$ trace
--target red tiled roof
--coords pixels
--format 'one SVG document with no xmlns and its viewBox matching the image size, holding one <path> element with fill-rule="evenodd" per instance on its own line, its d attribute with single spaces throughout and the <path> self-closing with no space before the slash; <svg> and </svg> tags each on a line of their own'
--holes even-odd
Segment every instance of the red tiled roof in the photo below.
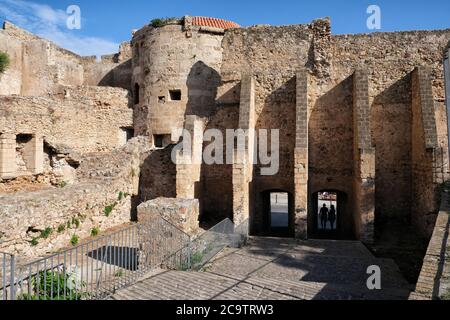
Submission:
<svg viewBox="0 0 450 320">
<path fill-rule="evenodd" d="M 236 28 L 240 28 L 240 25 L 237 24 L 233 22 L 221 19 L 216 18 L 202 17 L 193 17 L 193 22 L 192 22 L 194 26 L 205 26 L 224 29 Z"/>
</svg>

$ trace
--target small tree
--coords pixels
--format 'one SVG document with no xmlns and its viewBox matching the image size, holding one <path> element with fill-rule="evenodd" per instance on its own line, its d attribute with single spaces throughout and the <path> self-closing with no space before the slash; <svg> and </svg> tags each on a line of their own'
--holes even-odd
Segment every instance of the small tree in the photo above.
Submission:
<svg viewBox="0 0 450 320">
<path fill-rule="evenodd" d="M 9 55 L 8 54 L 4 52 L 0 52 L 0 74 L 5 72 L 8 67 L 10 63 Z"/>
</svg>

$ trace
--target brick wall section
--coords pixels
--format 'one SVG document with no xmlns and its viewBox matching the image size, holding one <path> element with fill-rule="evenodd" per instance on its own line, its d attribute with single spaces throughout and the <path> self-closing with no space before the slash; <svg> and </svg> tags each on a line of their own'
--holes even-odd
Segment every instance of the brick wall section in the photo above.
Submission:
<svg viewBox="0 0 450 320">
<path fill-rule="evenodd" d="M 450 240 L 449 236 L 450 228 L 450 197 L 448 192 L 443 192 L 442 199 L 441 210 L 436 221 L 436 223 L 423 264 L 421 272 L 415 290 L 410 297 L 411 300 L 424 300 L 439 299 L 444 295 L 449 293 L 450 287 Z"/>
<path fill-rule="evenodd" d="M 308 130 L 308 91 L 309 73 L 305 68 L 297 72 L 296 81 L 296 139 L 294 155 L 294 160 L 295 200 L 295 232 L 296 238 L 307 239 L 307 223 L 308 201 Z"/>
<path fill-rule="evenodd" d="M 250 186 L 253 176 L 253 159 L 248 155 L 253 155 L 255 119 L 255 83 L 253 77 L 249 75 L 243 75 L 241 85 L 240 115 L 239 116 L 239 129 L 248 130 L 248 135 L 246 138 L 245 148 L 239 148 L 234 157 L 233 162 L 233 220 L 236 225 L 240 224 L 249 218 L 250 214 Z"/>
<path fill-rule="evenodd" d="M 424 237 L 428 237 L 431 235 L 439 205 L 438 200 L 437 185 L 443 180 L 442 148 L 438 148 L 437 133 L 432 90 L 431 83 L 431 70 L 425 67 L 417 67 L 412 74 L 412 196 L 411 200 L 412 208 L 411 215 L 413 224 Z"/>
<path fill-rule="evenodd" d="M 372 146 L 370 128 L 369 80 L 368 79 L 368 72 L 365 70 L 356 70 L 353 76 L 353 105 L 354 149 L 354 219 L 355 233 L 356 237 L 367 243 L 373 243 L 374 239 L 375 199 L 375 150 Z"/>
</svg>

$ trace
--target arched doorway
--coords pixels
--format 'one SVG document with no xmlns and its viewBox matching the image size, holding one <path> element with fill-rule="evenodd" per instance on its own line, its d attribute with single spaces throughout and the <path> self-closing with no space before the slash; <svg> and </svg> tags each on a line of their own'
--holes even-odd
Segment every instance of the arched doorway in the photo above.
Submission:
<svg viewBox="0 0 450 320">
<path fill-rule="evenodd" d="M 348 198 L 346 193 L 336 190 L 320 190 L 312 195 L 311 211 L 309 221 L 309 237 L 317 239 L 352 239 L 351 230 L 353 230 L 353 221 L 349 220 L 347 217 L 350 212 L 350 208 L 348 208 Z"/>
<path fill-rule="evenodd" d="M 262 205 L 262 220 L 258 229 L 258 235 L 274 237 L 294 237 L 295 233 L 294 218 L 295 220 L 294 213 L 293 198 L 292 194 L 284 190 L 273 189 L 275 190 L 268 190 L 260 193 L 260 197 Z"/>
</svg>

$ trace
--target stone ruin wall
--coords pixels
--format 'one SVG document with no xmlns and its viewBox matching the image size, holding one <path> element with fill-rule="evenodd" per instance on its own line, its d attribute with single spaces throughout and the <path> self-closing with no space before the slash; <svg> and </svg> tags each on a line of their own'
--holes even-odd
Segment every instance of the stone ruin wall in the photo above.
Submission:
<svg viewBox="0 0 450 320">
<path fill-rule="evenodd" d="M 429 236 L 438 207 L 436 196 L 421 200 L 419 193 L 435 189 L 449 169 L 441 165 L 439 177 L 418 187 L 415 192 L 411 189 L 413 172 L 412 153 L 412 71 L 419 66 L 428 66 L 430 70 L 438 141 L 437 149 L 447 150 L 446 115 L 444 100 L 442 61 L 442 53 L 450 37 L 450 30 L 332 36 L 327 20 L 318 20 L 309 25 L 278 27 L 256 27 L 227 30 L 223 42 L 223 59 L 221 71 L 221 85 L 218 90 L 217 103 L 220 107 L 222 99 L 229 105 L 239 104 L 239 95 L 234 93 L 239 85 L 241 74 L 248 73 L 254 75 L 256 86 L 256 96 L 257 128 L 280 128 L 281 153 L 287 161 L 281 163 L 279 175 L 272 177 L 255 177 L 252 184 L 254 195 L 267 188 L 279 188 L 293 193 L 293 162 L 295 127 L 295 72 L 305 66 L 312 75 L 308 92 L 309 100 L 309 136 L 310 188 L 312 193 L 325 189 L 333 189 L 345 192 L 349 197 L 347 210 L 352 211 L 354 170 L 352 161 L 353 157 L 353 73 L 360 68 L 368 72 L 370 111 L 370 122 L 372 143 L 375 148 L 376 182 L 375 202 L 377 218 L 390 220 L 394 218 L 411 220 L 413 216 L 428 216 L 415 224 L 424 236 Z M 422 202 L 420 212 L 414 211 L 411 204 L 415 198 Z M 448 163 L 445 152 L 441 154 L 443 164 Z"/>
<path fill-rule="evenodd" d="M 184 116 L 192 114 L 205 117 L 212 114 L 215 108 L 216 89 L 220 82 L 219 74 L 222 58 L 222 50 L 221 43 L 223 36 L 223 32 L 209 32 L 200 30 L 201 28 L 184 25 L 170 25 L 159 28 L 148 26 L 136 32 L 132 40 L 133 60 L 133 93 L 139 97 L 136 106 L 136 128 L 137 134 L 154 135 L 171 135 L 173 128 L 183 128 Z M 172 99 L 169 90 L 175 90 L 180 92 L 181 96 L 179 100 Z M 179 137 L 172 137 L 172 141 L 177 141 Z M 135 91 L 139 88 L 139 92 Z"/>
<path fill-rule="evenodd" d="M 331 64 L 332 76 L 338 79 L 352 73 L 352 70 L 361 66 L 369 72 L 369 92 L 372 142 L 375 148 L 376 178 L 376 188 L 375 199 L 377 218 L 382 221 L 397 218 L 416 221 L 415 225 L 421 234 L 426 238 L 430 236 L 439 206 L 437 184 L 445 178 L 448 170 L 448 152 L 439 152 L 441 158 L 436 162 L 441 164 L 434 180 L 416 178 L 413 160 L 413 142 L 412 135 L 415 130 L 423 132 L 426 128 L 413 127 L 413 83 L 412 72 L 417 67 L 423 66 L 429 68 L 432 87 L 432 101 L 437 133 L 437 150 L 448 150 L 444 84 L 443 79 L 442 54 L 450 36 L 450 29 L 440 31 L 426 31 L 390 33 L 378 33 L 370 35 L 353 35 L 333 36 L 330 48 L 332 60 Z M 424 183 L 413 191 L 411 185 Z M 420 198 L 423 193 L 431 195 L 426 199 Z M 434 171 L 428 164 L 430 174 Z M 422 209 L 416 210 L 413 203 Z M 419 148 L 424 149 L 424 143 Z"/>
<path fill-rule="evenodd" d="M 0 50 L 9 54 L 11 61 L 11 65 L 4 74 L 0 76 L 0 95 L 14 95 L 35 96 L 46 95 L 55 91 L 61 85 L 94 85 L 120 87 L 128 89 L 131 81 L 131 55 L 129 43 L 123 43 L 118 54 L 111 56 L 104 56 L 101 61 L 96 61 L 96 57 L 82 57 L 59 47 L 47 40 L 38 37 L 6 21 L 0 32 Z"/>
<path fill-rule="evenodd" d="M 46 97 L 0 96 L 0 127 L 2 133 L 25 134 L 39 134 L 46 141 L 52 145 L 63 145 L 76 153 L 83 153 L 108 151 L 121 146 L 121 128 L 133 128 L 133 111 L 128 105 L 129 99 L 127 90 L 115 88 L 91 87 L 60 87 L 58 94 Z"/>
<path fill-rule="evenodd" d="M 0 229 L 0 251 L 4 251 L 29 258 L 43 255 L 70 246 L 70 239 L 74 234 L 78 236 L 80 240 L 89 238 L 92 228 L 97 227 L 102 232 L 119 225 L 127 223 L 136 218 L 132 216 L 136 205 L 134 198 L 138 195 L 140 168 L 145 159 L 152 151 L 146 138 L 134 138 L 125 146 L 112 152 L 100 155 L 96 154 L 81 157 L 80 166 L 77 171 L 78 183 L 58 188 L 49 188 L 34 192 L 21 192 L 9 195 L 5 194 L 0 194 L 0 215 L 2 222 Z M 38 238 L 38 245 L 32 245 L 31 241 L 47 228 L 51 228 L 52 232 L 47 239 Z M 111 213 L 107 216 L 104 211 L 108 207 L 112 207 Z M 58 226 L 65 225 L 64 230 L 58 232 Z M 73 219 L 80 224 L 72 223 Z"/>
<path fill-rule="evenodd" d="M 305 95 L 308 99 L 309 134 L 299 139 L 309 139 L 309 194 L 328 188 L 347 193 L 347 223 L 344 233 L 358 232 L 358 220 L 351 216 L 356 199 L 354 161 L 354 140 L 357 133 L 353 124 L 355 87 L 355 70 L 363 69 L 368 75 L 371 141 L 375 150 L 375 211 L 378 219 L 412 219 L 424 236 L 429 236 L 437 210 L 437 199 L 432 191 L 447 172 L 447 168 L 434 168 L 432 177 L 421 175 L 438 162 L 428 156 L 425 167 L 417 167 L 417 160 L 424 150 L 425 145 L 414 146 L 412 136 L 425 133 L 426 123 L 413 122 L 414 93 L 427 86 L 426 82 L 414 90 L 413 69 L 423 65 L 429 67 L 431 84 L 430 102 L 415 104 L 421 107 L 431 104 L 436 121 L 436 145 L 432 147 L 443 157 L 441 164 L 449 163 L 446 154 L 447 140 L 442 68 L 442 53 L 450 37 L 450 30 L 332 36 L 328 20 L 316 20 L 313 24 L 282 27 L 254 27 L 229 30 L 223 33 L 188 30 L 179 24 L 156 29 L 145 28 L 134 35 L 132 49 L 125 45 L 120 55 L 105 57 L 99 65 L 90 58 L 69 58 L 67 73 L 65 65 L 46 71 L 59 76 L 31 94 L 41 94 L 49 88 L 58 94 L 53 98 L 1 97 L 9 105 L 38 105 L 43 123 L 62 129 L 49 134 L 62 134 L 64 142 L 73 143 L 60 124 L 74 123 L 72 135 L 79 130 L 76 123 L 67 120 L 82 119 L 83 127 L 77 143 L 71 146 L 81 152 L 107 151 L 114 135 L 97 136 L 97 141 L 85 133 L 98 131 L 97 115 L 105 119 L 104 133 L 123 125 L 122 120 L 129 126 L 132 122 L 130 109 L 125 110 L 125 91 L 105 89 L 98 99 L 86 103 L 82 97 L 92 89 L 71 90 L 60 86 L 64 81 L 98 84 L 103 80 L 123 87 L 131 73 L 126 64 L 132 63 L 131 93 L 140 100 L 135 104 L 134 127 L 138 135 L 170 134 L 173 127 L 182 127 L 185 116 L 192 113 L 207 117 L 206 128 L 234 129 L 239 126 L 241 75 L 250 74 L 254 79 L 256 128 L 280 129 L 281 153 L 280 172 L 274 177 L 260 177 L 258 165 L 251 186 L 251 198 L 256 204 L 254 212 L 260 212 L 262 203 L 258 193 L 266 190 L 281 189 L 293 194 L 298 190 L 294 179 L 296 143 L 296 121 L 299 95 L 297 72 L 305 67 L 310 75 Z M 176 197 L 176 168 L 170 161 L 170 148 L 154 151 L 144 160 L 136 195 L 140 202 L 163 197 Z M 233 212 L 233 167 L 224 165 L 201 167 L 201 209 L 205 214 L 230 216 Z M 44 50 L 48 65 L 48 57 L 64 57 L 63 53 L 54 54 L 51 44 L 43 49 L 42 41 L 16 35 L 10 36 L 2 30 L 0 37 L 5 37 L 8 50 L 22 57 L 24 50 Z M 26 66 L 13 62 L 13 67 L 1 79 L 21 79 L 20 89 L 13 87 L 6 90 L 26 94 L 28 77 Z M 21 124 L 20 108 L 4 109 L 4 119 L 15 116 Z M 168 90 L 181 90 L 181 101 L 170 101 Z M 61 102 L 61 115 L 56 107 L 48 107 L 55 102 Z M 117 98 L 124 102 L 117 110 L 113 107 Z M 256 216 L 254 222 L 262 225 L 262 216 Z M 92 115 L 92 108 L 100 108 L 100 113 Z M 133 62 L 126 59 L 133 49 Z M 416 200 L 421 203 L 413 207 L 412 200 Z M 430 190 L 424 198 L 419 195 Z M 95 149 L 99 144 L 107 147 Z M 35 123 L 36 118 L 27 113 Z"/>
</svg>

